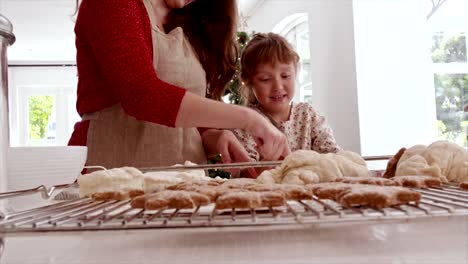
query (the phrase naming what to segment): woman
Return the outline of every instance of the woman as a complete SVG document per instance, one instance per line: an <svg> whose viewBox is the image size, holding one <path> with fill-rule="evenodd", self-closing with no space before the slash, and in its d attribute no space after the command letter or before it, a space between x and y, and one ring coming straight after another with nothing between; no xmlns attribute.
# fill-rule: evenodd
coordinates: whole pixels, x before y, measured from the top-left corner
<svg viewBox="0 0 468 264"><path fill-rule="evenodd" d="M241 128L254 136L258 143L258 149L264 157L274 160L289 153L286 137L258 113L249 109L204 98L207 92L210 98L219 99L235 70L235 48L234 38L236 11L235 0L83 0L80 5L75 28L77 53L78 82L77 107L83 121L76 123L69 145L88 145L88 156L87 165L101 165L107 167L129 166L142 167L170 165L188 160L202 164L206 159L200 134L195 127L222 128ZM238 143L221 130L210 129L204 143L211 150L217 147L234 148L237 156L244 156L244 150L240 149ZM224 138L223 142L213 142Z"/></svg>

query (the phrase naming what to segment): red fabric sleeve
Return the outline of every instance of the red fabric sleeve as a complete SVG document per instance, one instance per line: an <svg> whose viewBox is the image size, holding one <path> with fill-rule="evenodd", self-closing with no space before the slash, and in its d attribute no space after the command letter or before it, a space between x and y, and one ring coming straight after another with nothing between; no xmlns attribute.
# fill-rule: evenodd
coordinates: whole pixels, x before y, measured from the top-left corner
<svg viewBox="0 0 468 264"><path fill-rule="evenodd" d="M86 121L81 121L76 123L74 127L74 130L70 139L68 143L69 146L86 146L87 144L87 133L89 128L90 122L89 120L84 120Z"/></svg>
<svg viewBox="0 0 468 264"><path fill-rule="evenodd" d="M92 51L105 84L111 86L112 93L127 114L137 119L174 127L180 105L186 90L182 88L161 81L157 76L153 65L152 48L145 37L145 24L149 18L140 0L84 0L81 5L77 21L76 33L86 37Z"/></svg>

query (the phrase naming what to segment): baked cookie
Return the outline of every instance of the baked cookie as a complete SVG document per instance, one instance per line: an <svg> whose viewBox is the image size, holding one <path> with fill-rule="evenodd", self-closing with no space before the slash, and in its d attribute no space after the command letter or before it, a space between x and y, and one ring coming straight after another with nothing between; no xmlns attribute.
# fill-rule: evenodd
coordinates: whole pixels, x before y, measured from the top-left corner
<svg viewBox="0 0 468 264"><path fill-rule="evenodd" d="M254 185L258 183L253 179L249 178L234 178L236 179L231 179L225 182L221 185L219 185L223 188L234 189L243 189L247 186Z"/></svg>
<svg viewBox="0 0 468 264"><path fill-rule="evenodd" d="M344 206L348 207L357 206L369 206L381 208L397 205L406 204L410 202L418 202L421 197L420 193L401 187L387 186L363 185L358 187L352 187L338 194L335 200Z"/></svg>
<svg viewBox="0 0 468 264"><path fill-rule="evenodd" d="M229 180L222 184L218 186L216 190L217 190L218 196L229 192L242 191L257 192L261 192L278 191L278 187L274 184L264 184L256 182L254 179L246 178L237 178Z"/></svg>
<svg viewBox="0 0 468 264"><path fill-rule="evenodd" d="M421 197L420 193L411 190L406 188L394 186L381 186L373 185L351 184L335 182L333 183L324 183L312 185L308 185L307 188L315 195L321 199L331 199L347 207L356 206L371 206L380 208L409 203L410 202L418 202Z"/></svg>
<svg viewBox="0 0 468 264"><path fill-rule="evenodd" d="M108 200L124 200L138 196L144 194L143 190L131 190L127 191L120 191L122 192L115 191L101 192L92 194L91 197L92 198L97 201Z"/></svg>
<svg viewBox="0 0 468 264"><path fill-rule="evenodd" d="M459 188L463 190L468 190L468 181L464 182L463 182L459 184Z"/></svg>
<svg viewBox="0 0 468 264"><path fill-rule="evenodd" d="M245 190L257 192L272 192L277 191L281 188L280 186L282 185L278 184L270 184L254 183L256 184L246 185L242 188Z"/></svg>
<svg viewBox="0 0 468 264"><path fill-rule="evenodd" d="M262 192L260 193L261 203L261 207L277 207L285 205L286 201L285 195L283 193L279 192Z"/></svg>
<svg viewBox="0 0 468 264"><path fill-rule="evenodd" d="M282 192L285 196L287 200L308 200L312 199L312 196L304 186L289 184L281 184L276 186L278 186L278 191Z"/></svg>
<svg viewBox="0 0 468 264"><path fill-rule="evenodd" d="M166 189L171 190L185 190L189 188L191 188L195 186L203 186L203 187L207 186L216 187L222 184L223 182L216 180L188 180L190 181L186 181L175 184L167 187Z"/></svg>
<svg viewBox="0 0 468 264"><path fill-rule="evenodd" d="M211 199L205 195L199 193L186 191L180 191L166 190L163 191L145 195L135 197L131 202L131 206L135 208L142 208L144 203L144 208L150 210L157 210L165 208L172 209L188 209L209 204Z"/></svg>
<svg viewBox="0 0 468 264"><path fill-rule="evenodd" d="M214 181L209 180L211 181L192 181L184 182L174 185L167 187L167 190L181 190L186 191L195 192L208 196L213 203L219 195L219 192L217 187L222 183L218 181Z"/></svg>
<svg viewBox="0 0 468 264"><path fill-rule="evenodd" d="M343 178L338 178L333 181L334 182L338 182L354 184L364 184L371 185L390 186L397 186L400 184L396 182L389 179L382 178L378 177L341 177Z"/></svg>
<svg viewBox="0 0 468 264"><path fill-rule="evenodd" d="M225 193L217 198L215 209L229 209L233 208L246 209L252 209L257 208L262 206L262 201L261 194L257 192L243 191L234 191Z"/></svg>
<svg viewBox="0 0 468 264"><path fill-rule="evenodd" d="M238 178L227 181L218 187L218 193L221 195L225 193L236 191L257 192L274 192L279 193L284 195L287 200L304 200L311 199L311 196L304 186L291 184L286 184L264 183L258 182L253 179L247 178Z"/></svg>
<svg viewBox="0 0 468 264"><path fill-rule="evenodd" d="M310 184L305 186L308 191L312 194L316 196L320 199L329 199L334 200L335 198L339 193L351 188L352 185L350 184L339 182L326 182L328 183Z"/></svg>
<svg viewBox="0 0 468 264"><path fill-rule="evenodd" d="M415 175L412 175L408 176L396 176L391 179L396 182L400 185L405 187L416 188L438 187L440 187L442 183L440 179L430 176Z"/></svg>
<svg viewBox="0 0 468 264"><path fill-rule="evenodd" d="M383 175L384 178L390 178L395 176L395 174L397 167L398 162L406 150L406 148L402 148L388 161L387 165L386 170Z"/></svg>
<svg viewBox="0 0 468 264"><path fill-rule="evenodd" d="M144 194L142 195L137 196L132 199L130 204L132 208L137 208L144 209L145 207L145 206L147 195Z"/></svg>

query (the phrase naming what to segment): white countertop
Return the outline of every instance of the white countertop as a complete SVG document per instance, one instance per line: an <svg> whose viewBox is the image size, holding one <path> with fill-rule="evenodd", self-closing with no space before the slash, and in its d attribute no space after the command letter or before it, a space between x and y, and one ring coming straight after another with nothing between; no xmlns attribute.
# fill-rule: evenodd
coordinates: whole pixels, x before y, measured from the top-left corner
<svg viewBox="0 0 468 264"><path fill-rule="evenodd" d="M373 263L402 263L468 263L468 216L429 218L406 221L388 221L377 223L347 223L306 226L253 227L143 230L58 233L43 233L16 235L10 235L4 238L4 252L0 262L5 264L20 263L123 263L201 263L212 264L235 263L334 263Z"/></svg>

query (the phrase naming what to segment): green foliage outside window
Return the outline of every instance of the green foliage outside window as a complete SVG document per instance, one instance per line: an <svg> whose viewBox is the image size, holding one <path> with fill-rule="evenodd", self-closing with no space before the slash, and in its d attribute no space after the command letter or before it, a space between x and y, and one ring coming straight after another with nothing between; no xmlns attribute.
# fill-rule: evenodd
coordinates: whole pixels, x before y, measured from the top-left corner
<svg viewBox="0 0 468 264"><path fill-rule="evenodd" d="M29 138L32 140L45 139L47 132L49 120L49 116L51 115L55 101L55 96L32 96L28 98L29 108Z"/></svg>
<svg viewBox="0 0 468 264"><path fill-rule="evenodd" d="M465 146L467 145L466 126L468 125L467 114L463 111L464 105L468 104L468 73L462 73L458 74L434 74L434 81L439 137L459 144ZM445 36L443 32L438 32L433 37L433 46L431 52L431 56L434 63L467 63L467 56L466 37L464 33L460 33L449 37Z"/></svg>
<svg viewBox="0 0 468 264"><path fill-rule="evenodd" d="M433 37L433 46L431 52L432 61L435 63L467 62L466 45L466 36L463 32L449 38L445 37L443 32L437 32Z"/></svg>

